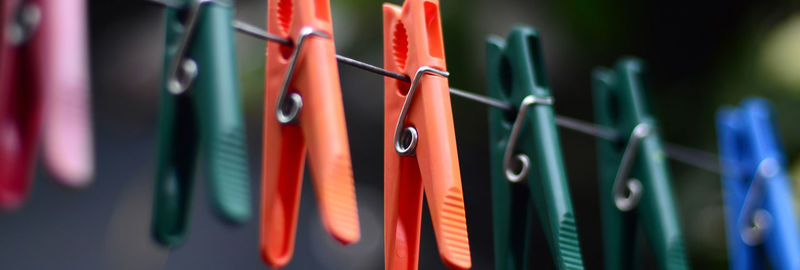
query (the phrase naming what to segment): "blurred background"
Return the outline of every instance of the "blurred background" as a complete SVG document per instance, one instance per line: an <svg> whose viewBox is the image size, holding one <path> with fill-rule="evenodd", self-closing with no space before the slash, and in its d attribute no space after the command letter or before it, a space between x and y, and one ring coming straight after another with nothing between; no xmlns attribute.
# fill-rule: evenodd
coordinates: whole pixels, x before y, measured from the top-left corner
<svg viewBox="0 0 800 270"><path fill-rule="evenodd" d="M800 3L792 0L753 1L733 0L728 1L542 0L441 0L442 23L451 86L485 95L485 41L488 35L504 36L516 24L535 26L541 34L548 77L557 113L585 120L593 120L589 73L595 66L612 66L621 55L637 55L649 64L652 80L651 99L665 140L716 154L715 112L720 106L737 104L746 96L757 95L769 98L776 108L779 128L797 180L800 175L800 125L796 123L800 110ZM40 164L37 168L34 190L23 209L0 215L0 261L3 269L266 269L258 253L258 216L242 226L232 227L219 222L209 209L202 174L195 188L189 237L183 246L169 250L156 245L149 233L156 150L156 124L164 48L163 9L137 0L89 0L93 111L97 157L96 181L83 191L60 189ZM359 244L342 248L322 229L310 181L304 183L294 259L285 269L379 269L383 268L382 205L382 145L383 78L348 66L339 66L352 155L362 233ZM474 269L493 269L493 257L489 183L487 107L453 96L453 108ZM727 259L719 175L695 167L671 162L672 181L689 259L697 269L727 269ZM579 232L584 262L588 269L602 269L602 250L594 138L564 129L560 133ZM242 95L246 115L254 209L259 209L265 42L236 34ZM333 0L331 4L338 53L382 66L381 0ZM423 214L420 269L442 269L427 208ZM268 12L265 1L238 0L236 18L264 28ZM537 268L552 269L551 256L541 232L533 234L532 262Z"/></svg>

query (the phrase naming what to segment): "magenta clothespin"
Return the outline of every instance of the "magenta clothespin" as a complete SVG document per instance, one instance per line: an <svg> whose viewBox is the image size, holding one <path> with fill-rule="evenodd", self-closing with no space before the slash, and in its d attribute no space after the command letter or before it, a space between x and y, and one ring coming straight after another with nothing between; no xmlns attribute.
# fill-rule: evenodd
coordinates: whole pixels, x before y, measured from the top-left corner
<svg viewBox="0 0 800 270"><path fill-rule="evenodd" d="M85 1L44 0L3 0L0 8L0 210L12 210L20 207L29 193L39 136L44 120L47 161L55 175L67 186L84 186L92 176L91 138L89 124L87 51L86 44Z"/></svg>

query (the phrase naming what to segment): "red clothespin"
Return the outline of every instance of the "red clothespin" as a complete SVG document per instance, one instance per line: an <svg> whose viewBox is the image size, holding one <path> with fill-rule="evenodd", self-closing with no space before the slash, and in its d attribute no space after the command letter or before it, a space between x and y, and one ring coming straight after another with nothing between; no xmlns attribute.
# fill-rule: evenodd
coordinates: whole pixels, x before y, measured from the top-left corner
<svg viewBox="0 0 800 270"><path fill-rule="evenodd" d="M438 0L406 0L402 7L387 3L383 5L384 17L384 62L387 70L404 74L412 78L411 84L391 78L385 78L384 183L385 269L418 269L418 263L423 191L425 190L440 255L447 266L454 269L467 269L471 267L471 260L456 144L442 38Z"/></svg>
<svg viewBox="0 0 800 270"><path fill-rule="evenodd" d="M8 0L2 2L0 26L0 209L11 210L20 206L29 192L38 139L44 113L47 133L45 147L48 163L56 176L65 185L74 187L86 185L92 173L88 99L88 78L86 65L85 26L85 1L45 0Z"/></svg>
<svg viewBox="0 0 800 270"><path fill-rule="evenodd" d="M269 0L268 32L293 41L293 44L268 43L267 48L265 108L261 230L261 246L263 259L272 267L282 267L288 263L293 253L303 171L307 150L311 172L323 225L337 240L344 244L356 242L360 237L360 232L348 141L334 45L329 3L327 0Z"/></svg>
<svg viewBox="0 0 800 270"><path fill-rule="evenodd" d="M36 31L41 20L41 9L31 2L7 0L2 2L2 20L0 40L0 209L9 210L18 208L26 198L31 185L31 178L40 128L42 105L42 67L45 60L40 52L46 44L42 44L40 32Z"/></svg>

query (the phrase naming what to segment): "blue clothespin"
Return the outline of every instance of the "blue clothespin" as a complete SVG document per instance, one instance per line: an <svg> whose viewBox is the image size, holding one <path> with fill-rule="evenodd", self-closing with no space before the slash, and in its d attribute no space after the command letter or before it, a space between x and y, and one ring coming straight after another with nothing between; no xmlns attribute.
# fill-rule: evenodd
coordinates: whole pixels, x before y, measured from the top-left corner
<svg viewBox="0 0 800 270"><path fill-rule="evenodd" d="M726 219L730 269L800 269L800 239L788 175L785 168L786 158L774 124L774 117L769 102L759 98L751 98L743 101L739 108L721 108L717 115L719 146Z"/></svg>

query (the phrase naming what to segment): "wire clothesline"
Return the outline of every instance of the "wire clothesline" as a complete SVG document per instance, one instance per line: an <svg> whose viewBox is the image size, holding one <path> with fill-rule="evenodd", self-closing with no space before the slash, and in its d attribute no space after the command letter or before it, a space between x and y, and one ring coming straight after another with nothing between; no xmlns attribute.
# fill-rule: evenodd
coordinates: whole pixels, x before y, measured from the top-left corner
<svg viewBox="0 0 800 270"><path fill-rule="evenodd" d="M669 143L665 143L666 155L674 160L719 174L720 170L717 155L705 151ZM607 127L567 116L557 114L554 119L557 126L584 134L611 141L615 141L621 138L615 130ZM252 37L266 41L279 43L288 46L294 46L292 41L269 33L262 29L251 24L238 20L233 20L233 26L235 30ZM392 78L406 82L411 82L411 77L387 70L337 53L336 58L338 62L379 75ZM504 110L514 109L511 105L495 99L455 88L448 89L452 95ZM148 2L170 8L177 8L161 0L144 0Z"/></svg>

